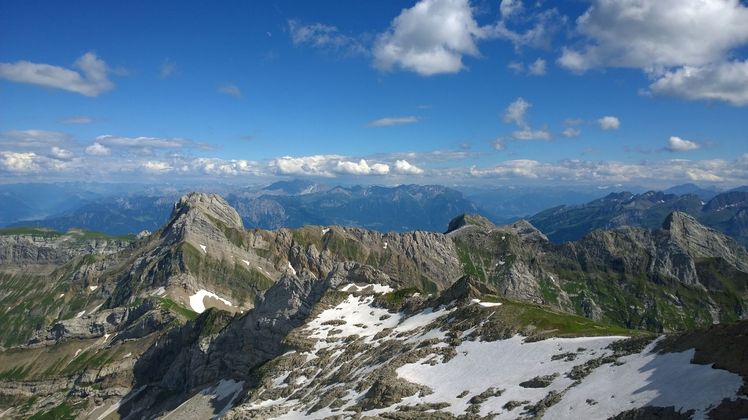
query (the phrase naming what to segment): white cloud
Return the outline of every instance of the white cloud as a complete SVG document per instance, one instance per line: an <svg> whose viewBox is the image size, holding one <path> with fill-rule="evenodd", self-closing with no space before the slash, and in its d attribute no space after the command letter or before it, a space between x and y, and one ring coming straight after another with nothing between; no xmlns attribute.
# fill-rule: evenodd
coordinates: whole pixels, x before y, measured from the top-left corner
<svg viewBox="0 0 748 420"><path fill-rule="evenodd" d="M525 67L523 63L521 62L516 61L512 61L506 66L512 71L517 74L523 73Z"/></svg>
<svg viewBox="0 0 748 420"><path fill-rule="evenodd" d="M671 136L668 141L667 150L674 152L679 152L695 150L700 148L699 144L695 142L683 139L677 136Z"/></svg>
<svg viewBox="0 0 748 420"><path fill-rule="evenodd" d="M176 62L167 58L161 63L159 70L159 77L163 79L167 78L175 74L177 70Z"/></svg>
<svg viewBox="0 0 748 420"><path fill-rule="evenodd" d="M720 182L724 181L724 178L711 172L697 168L696 168L685 171L687 176L691 181L704 182Z"/></svg>
<svg viewBox="0 0 748 420"><path fill-rule="evenodd" d="M528 73L531 75L540 76L546 74L546 61L541 58L537 58L533 63L528 66Z"/></svg>
<svg viewBox="0 0 748 420"><path fill-rule="evenodd" d="M232 96L236 98L241 98L242 94L241 90L238 86L228 83L230 84L225 84L218 87L218 92Z"/></svg>
<svg viewBox="0 0 748 420"><path fill-rule="evenodd" d="M643 69L655 82L649 87L653 93L677 96L689 99L709 99L726 101L734 105L748 105L748 66L746 62L733 60L735 50L745 46L748 41L748 8L740 0L661 0L657 1L637 0L595 0L585 13L577 19L576 30L584 39L580 47L564 47L558 63L574 72L583 72L593 68L618 67Z"/></svg>
<svg viewBox="0 0 748 420"><path fill-rule="evenodd" d="M503 139L499 138L491 142L492 145L495 150L500 151L504 150L506 147L505 141Z"/></svg>
<svg viewBox="0 0 748 420"><path fill-rule="evenodd" d="M706 160L696 161L677 159L650 162L628 163L613 161L596 161L566 160L558 162L543 162L532 160L509 160L487 168L470 168L469 175L473 177L502 179L503 180L524 180L551 183L555 182L584 184L609 183L647 183L655 180L678 182L685 178L695 181L729 183L733 185L745 183L748 178L748 160L744 161L739 158L735 161L717 160Z"/></svg>
<svg viewBox="0 0 748 420"><path fill-rule="evenodd" d="M68 160L72 158L74 154L70 151L56 146L52 146L50 153L51 157L52 157L59 160Z"/></svg>
<svg viewBox="0 0 748 420"><path fill-rule="evenodd" d="M262 176L266 174L257 162L245 160L225 160L217 158L196 158L190 161L184 162L177 170L188 173L194 171L207 175L220 176L234 176L247 175Z"/></svg>
<svg viewBox="0 0 748 420"><path fill-rule="evenodd" d="M62 67L46 64L33 63L28 61L20 61L13 63L0 63L0 77L14 82L27 83L47 87L60 89L91 97L95 97L113 88L114 84L108 78L109 69L106 63L90 51L76 60L73 67L79 69L80 72Z"/></svg>
<svg viewBox="0 0 748 420"><path fill-rule="evenodd" d="M338 162L344 158L338 155L314 155L312 156L295 157L287 156L274 159L269 163L270 168L276 173L282 175L293 175L316 176L331 177L333 174L330 167L332 162Z"/></svg>
<svg viewBox="0 0 748 420"><path fill-rule="evenodd" d="M341 33L337 27L320 23L303 24L296 20L288 20L288 26L292 41L294 45L302 45L306 44L318 49L339 52L348 55L366 54L368 49L355 37L349 36Z"/></svg>
<svg viewBox="0 0 748 420"><path fill-rule="evenodd" d="M711 64L699 67L686 66L667 72L649 86L652 92L694 100L721 100L736 106L748 105L748 60L715 64Z"/></svg>
<svg viewBox="0 0 748 420"><path fill-rule="evenodd" d="M602 130L615 130L619 129L621 124L619 119L614 116L604 116L597 120L598 124Z"/></svg>
<svg viewBox="0 0 748 420"><path fill-rule="evenodd" d="M515 50L519 51L525 47L529 47L547 49L551 47L553 35L559 30L565 26L567 18L559 13L556 9L550 9L532 14L525 14L520 10L513 11L510 16L502 15L502 18L492 26L481 27L481 37L486 38L495 38L509 40L514 46ZM510 21L519 21L528 29L521 30L511 29L509 25Z"/></svg>
<svg viewBox="0 0 748 420"><path fill-rule="evenodd" d="M169 163L161 161L147 161L142 164L143 169L148 172L157 173L162 173L171 171L173 169Z"/></svg>
<svg viewBox="0 0 748 420"><path fill-rule="evenodd" d="M527 125L525 118L525 115L527 111L532 105L528 102L523 99L524 98L519 97L508 106L505 110L503 117L504 122L513 123L521 127L526 127Z"/></svg>
<svg viewBox="0 0 748 420"><path fill-rule="evenodd" d="M358 163L350 161L338 161L335 168L335 172L344 174L357 175L367 175L371 174L378 175L384 175L390 172L390 167L385 164L377 163L370 166L365 159L361 159Z"/></svg>
<svg viewBox="0 0 748 420"><path fill-rule="evenodd" d="M399 125L412 124L418 122L418 118L414 116L406 116L402 117L387 117L374 120L366 124L370 127L375 127L392 126Z"/></svg>
<svg viewBox="0 0 748 420"><path fill-rule="evenodd" d="M503 115L504 122L516 124L521 129L513 131L510 137L515 140L551 140L552 136L550 132L546 129L535 129L531 128L526 119L527 110L533 105L519 97L506 108Z"/></svg>
<svg viewBox="0 0 748 420"><path fill-rule="evenodd" d="M395 163L395 172L406 175L419 175L424 173L424 170L412 164L405 160L397 160Z"/></svg>
<svg viewBox="0 0 748 420"><path fill-rule="evenodd" d="M68 124L89 124L94 122L94 118L87 116L72 116L62 120L63 123Z"/></svg>
<svg viewBox="0 0 748 420"><path fill-rule="evenodd" d="M522 0L501 0L500 5L500 11L503 18L508 18L519 13L523 10L523 5Z"/></svg>
<svg viewBox="0 0 748 420"><path fill-rule="evenodd" d="M577 137L581 134L581 129L580 129L573 127L567 127L567 128L563 130L562 135L563 133L564 137L570 138Z"/></svg>
<svg viewBox="0 0 748 420"><path fill-rule="evenodd" d="M96 143L107 146L114 147L145 148L156 148L161 149L180 148L188 143L186 140L178 138L137 137L125 137L110 135L102 135L97 137L96 138Z"/></svg>
<svg viewBox="0 0 748 420"><path fill-rule="evenodd" d="M578 70L596 67L629 67L647 69L654 69L685 65L698 66L723 60L730 50L748 41L748 9L737 0L660 0L656 1L640 0L596 0L577 20L576 30L587 38L587 43L580 49L567 49L564 55L577 55L571 61L579 61Z"/></svg>
<svg viewBox="0 0 748 420"><path fill-rule="evenodd" d="M86 147L85 152L90 155L97 156L107 156L111 154L111 150L105 146L97 142L96 142Z"/></svg>
<svg viewBox="0 0 748 420"><path fill-rule="evenodd" d="M388 31L378 36L373 49L375 67L381 70L388 71L396 67L415 72L424 76L460 72L464 67L462 60L463 56L479 56L476 40L484 35L473 17L473 13L468 0L421 0L410 9L405 9L392 22Z"/></svg>
<svg viewBox="0 0 748 420"><path fill-rule="evenodd" d="M523 62L513 61L506 66L515 73L520 74L524 73L531 76L541 76L547 74L547 62L542 58L537 58L535 61L526 66Z"/></svg>
<svg viewBox="0 0 748 420"><path fill-rule="evenodd" d="M64 144L70 143L71 139L69 135L59 132L34 129L26 130L13 130L0 133L0 144L6 147L32 150L47 149L53 146L60 146Z"/></svg>
<svg viewBox="0 0 748 420"><path fill-rule="evenodd" d="M29 172L38 170L39 168L35 161L38 156L34 153L22 153L3 151L0 154L0 166L5 170L11 172Z"/></svg>
<svg viewBox="0 0 748 420"><path fill-rule="evenodd" d="M536 130L528 128L523 129L512 132L512 138L519 140L551 140L552 137L550 132L545 129L540 129Z"/></svg>

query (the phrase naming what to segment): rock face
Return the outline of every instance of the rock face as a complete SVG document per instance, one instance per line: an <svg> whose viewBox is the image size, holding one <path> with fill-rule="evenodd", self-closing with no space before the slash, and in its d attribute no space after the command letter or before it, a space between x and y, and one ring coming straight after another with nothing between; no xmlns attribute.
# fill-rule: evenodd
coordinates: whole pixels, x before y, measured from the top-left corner
<svg viewBox="0 0 748 420"><path fill-rule="evenodd" d="M74 257L89 254L112 254L120 251L131 245L131 241L120 239L93 238L83 231L73 230L64 234L45 229L29 229L28 232L6 235L0 235L0 265L46 264L55 265L62 265Z"/></svg>
<svg viewBox="0 0 748 420"><path fill-rule="evenodd" d="M669 331L744 319L748 305L748 252L735 242L680 212L669 215L661 229L623 228L591 232L579 241L555 245L526 220L500 227L475 216L457 217L445 234L418 231L387 234L358 228L310 226L295 229L245 230L238 213L218 195L192 193L176 202L168 225L110 254L106 244L98 254L77 255L60 266L49 263L61 257L28 259L27 266L0 263L0 334L15 348L0 352L0 398L4 389L26 402L32 392L18 381L36 381L47 394L19 417L52 409L44 400L62 404L68 396L93 403L87 410L96 418L112 406L122 418L165 415L198 393L220 392L214 407L236 405L241 388L256 390L244 396L249 405L231 414L236 418L280 415L296 407L309 414L331 406L358 413L418 398L424 405L409 407L414 413L445 408L427 395L439 395L440 384L406 380L397 373L402 366L431 366L461 358L475 350L466 341L511 340L517 333L539 340L559 335L630 334L625 328ZM548 385L522 389L547 390L532 397L532 404L509 400L496 407L522 407L526 415L537 414L563 400L559 379L550 372L535 372L516 383ZM492 399L505 398L504 389L489 383L452 405L471 410L452 414L488 414L481 405L493 407ZM592 358L594 351L562 356L573 379L600 366L587 366L571 372L574 357ZM250 404L285 398L270 412ZM307 393L293 396L298 402L288 402L295 389ZM55 378L77 377L75 381L54 382ZM278 389L274 382L285 383L288 391ZM101 389L117 390L106 397Z"/></svg>

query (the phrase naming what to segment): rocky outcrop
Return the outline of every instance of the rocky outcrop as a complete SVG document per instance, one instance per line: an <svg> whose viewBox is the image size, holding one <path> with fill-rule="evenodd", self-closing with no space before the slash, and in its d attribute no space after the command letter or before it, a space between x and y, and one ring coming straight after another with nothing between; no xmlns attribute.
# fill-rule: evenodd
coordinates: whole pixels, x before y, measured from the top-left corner
<svg viewBox="0 0 748 420"><path fill-rule="evenodd" d="M52 231L40 229L35 233L0 235L0 265L6 266L13 265L44 264L61 265L75 257L90 254L111 254L121 251L129 246L131 242L126 240L116 239L89 238L85 232L79 231L73 231L63 234Z"/></svg>

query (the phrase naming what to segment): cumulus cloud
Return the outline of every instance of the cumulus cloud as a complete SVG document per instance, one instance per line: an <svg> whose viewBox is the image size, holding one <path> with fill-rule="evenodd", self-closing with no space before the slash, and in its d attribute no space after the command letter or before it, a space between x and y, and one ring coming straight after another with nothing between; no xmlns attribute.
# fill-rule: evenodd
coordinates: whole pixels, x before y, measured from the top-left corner
<svg viewBox="0 0 748 420"><path fill-rule="evenodd" d="M523 9L523 5L522 0L501 0L500 5L500 11L503 18L509 18L520 13Z"/></svg>
<svg viewBox="0 0 748 420"><path fill-rule="evenodd" d="M615 130L619 129L621 124L619 119L614 116L605 116L598 119L597 122L601 129L606 130Z"/></svg>
<svg viewBox="0 0 748 420"><path fill-rule="evenodd" d="M463 56L479 56L479 51L476 45L476 40L482 37L483 33L475 20L468 0L421 0L410 9L405 9L392 22L388 30L378 36L373 49L375 67L383 71L388 71L396 67L415 72L424 76L440 74L456 73L464 69Z"/></svg>
<svg viewBox="0 0 748 420"><path fill-rule="evenodd" d="M111 154L111 149L95 141L93 144L86 147L85 152L90 155L95 156L107 156Z"/></svg>
<svg viewBox="0 0 748 420"><path fill-rule="evenodd" d="M581 133L581 129L574 127L568 127L564 129L562 133L564 137L571 138L578 137Z"/></svg>
<svg viewBox="0 0 748 420"><path fill-rule="evenodd" d="M566 25L566 17L562 15L554 8L531 14L525 14L522 7L520 1L511 1L511 13L507 15L502 13L501 19L493 25L489 25L481 28L481 36L484 38L505 39L514 45L515 50L519 51L526 47L548 49L551 45L553 36ZM524 29L511 29L513 21L520 21L523 25ZM503 2L500 6L506 6Z"/></svg>
<svg viewBox="0 0 748 420"><path fill-rule="evenodd" d="M550 132L546 129L532 129L526 119L527 112L532 105L521 97L519 97L506 108L503 114L503 122L516 124L521 129L511 132L511 138L515 140L551 140L552 136Z"/></svg>
<svg viewBox="0 0 748 420"><path fill-rule="evenodd" d="M50 151L50 156L56 159L61 160L69 160L73 157L73 153L71 151L55 146L53 146Z"/></svg>
<svg viewBox="0 0 748 420"><path fill-rule="evenodd" d="M0 165L2 169L11 172L26 172L35 171L39 169L35 161L38 156L34 153L30 152L26 153L22 153L3 151L0 154Z"/></svg>
<svg viewBox="0 0 748 420"><path fill-rule="evenodd" d="M289 20L288 23L289 32L294 45L309 45L318 49L342 53L348 55L367 54L367 49L357 37L349 36L341 33L337 27L320 23L303 24L297 20Z"/></svg>
<svg viewBox="0 0 748 420"><path fill-rule="evenodd" d="M535 61L526 66L523 62L513 61L506 66L516 74L526 74L532 76L544 76L547 72L547 62L542 58L537 58Z"/></svg>
<svg viewBox="0 0 748 420"><path fill-rule="evenodd" d="M503 121L509 123L513 123L521 127L527 126L525 115L527 111L532 105L521 97L519 97L508 106L505 110L503 116Z"/></svg>
<svg viewBox="0 0 748 420"><path fill-rule="evenodd" d="M230 84L225 84L218 87L218 92L224 94L235 97L236 98L241 98L242 94L241 90L238 86L228 83Z"/></svg>
<svg viewBox="0 0 748 420"><path fill-rule="evenodd" d="M537 58L533 63L529 65L528 70L528 74L536 76L541 76L546 74L546 61L541 58Z"/></svg>
<svg viewBox="0 0 748 420"><path fill-rule="evenodd" d="M73 66L77 71L55 65L34 63L27 61L20 61L13 63L0 63L0 78L16 82L32 84L52 88L60 89L91 97L95 97L114 88L114 84L108 78L109 69L107 64L92 52L88 52L76 60Z"/></svg>
<svg viewBox="0 0 748 420"><path fill-rule="evenodd" d="M397 160L395 163L395 172L400 174L409 175L419 175L424 173L424 170L412 164L405 160Z"/></svg>
<svg viewBox="0 0 748 420"><path fill-rule="evenodd" d="M390 167L385 164L377 163L370 166L365 159L361 159L359 162L345 161L338 161L335 167L335 172L344 174L357 175L367 175L371 174L378 175L384 175L390 172Z"/></svg>
<svg viewBox="0 0 748 420"><path fill-rule="evenodd" d="M505 139L499 138L494 140L490 143L495 150L500 151L504 150L506 148L506 144L504 140Z"/></svg>
<svg viewBox="0 0 748 420"><path fill-rule="evenodd" d="M671 136L668 141L667 150L674 152L681 152L695 150L700 148L699 144L695 142L683 139L677 136Z"/></svg>
<svg viewBox="0 0 748 420"><path fill-rule="evenodd" d="M650 90L654 93L679 97L692 100L721 100L736 106L748 105L748 60L706 65L701 67L686 66L667 72L650 85Z"/></svg>
<svg viewBox="0 0 748 420"><path fill-rule="evenodd" d="M401 125L412 124L418 122L418 118L414 116L406 116L402 117L387 117L374 120L367 123L367 126L372 127L379 127Z"/></svg>
<svg viewBox="0 0 748 420"><path fill-rule="evenodd" d="M677 96L689 99L718 99L740 106L748 103L745 86L748 82L744 61L731 61L733 50L743 47L748 40L748 8L738 0L663 0L657 1L635 0L596 0L576 22L576 29L583 39L581 46L565 47L558 63L574 72L584 72L593 68L613 67L640 68L656 81L651 86L652 92ZM730 92L729 86L742 87L737 94Z"/></svg>
<svg viewBox="0 0 748 420"><path fill-rule="evenodd" d="M161 161L147 161L143 162L142 166L145 171L153 173L162 173L171 171L173 169L169 163Z"/></svg>

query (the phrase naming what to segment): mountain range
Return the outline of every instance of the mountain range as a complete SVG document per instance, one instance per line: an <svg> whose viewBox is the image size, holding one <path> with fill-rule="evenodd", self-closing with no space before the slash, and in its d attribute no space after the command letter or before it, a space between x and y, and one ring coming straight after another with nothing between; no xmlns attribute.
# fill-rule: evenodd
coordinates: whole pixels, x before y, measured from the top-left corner
<svg viewBox="0 0 748 420"><path fill-rule="evenodd" d="M748 415L748 359L742 349L748 348L748 252L738 242L681 211L669 212L655 229L626 226L590 232L578 240L557 244L526 220L500 226L477 214L464 214L445 223L446 233L418 231L384 233L359 227L320 224L270 230L245 227L242 216L227 200L216 194L189 193L172 203L167 222L154 232L120 238L76 229L63 233L40 227L5 229L0 237L0 414L11 417L86 418L325 418L330 416L396 418L542 418L737 418Z"/></svg>

